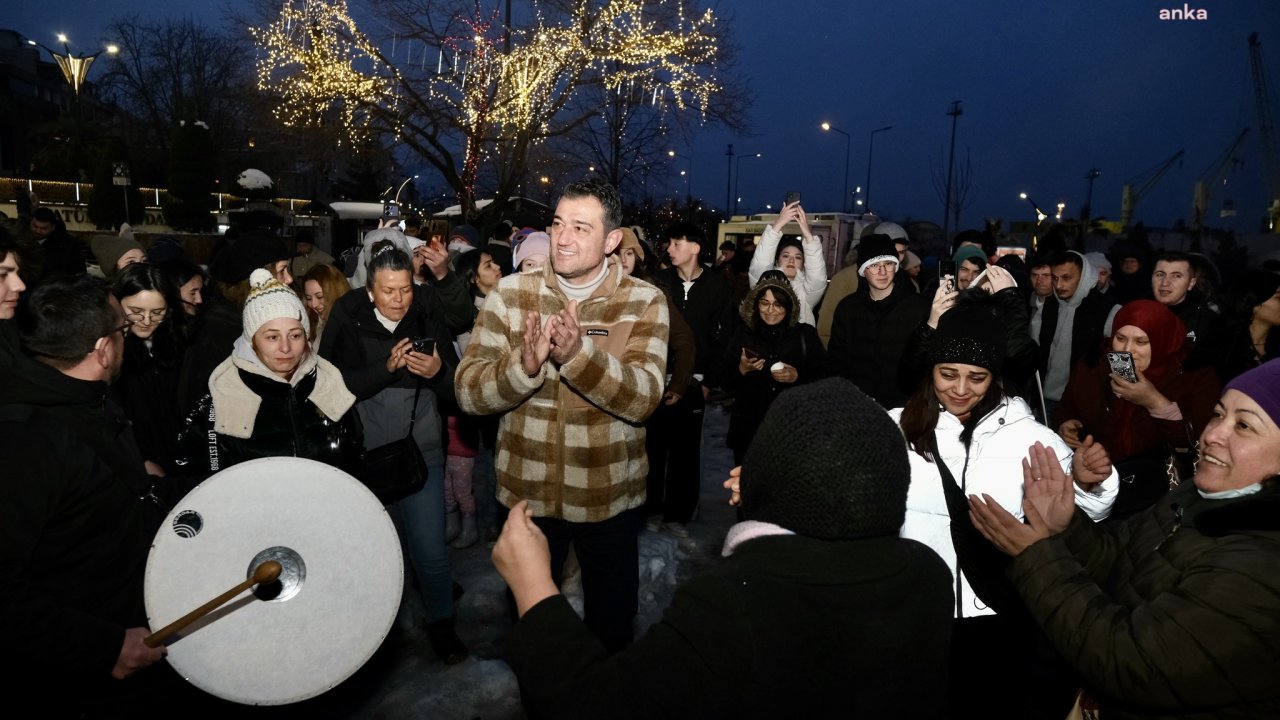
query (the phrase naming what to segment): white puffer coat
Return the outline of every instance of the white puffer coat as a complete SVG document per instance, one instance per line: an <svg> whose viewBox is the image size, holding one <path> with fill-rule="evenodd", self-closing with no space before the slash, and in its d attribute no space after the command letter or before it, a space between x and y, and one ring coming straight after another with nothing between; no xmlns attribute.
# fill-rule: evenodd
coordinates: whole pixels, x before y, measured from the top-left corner
<svg viewBox="0 0 1280 720"><path fill-rule="evenodd" d="M1019 397L1009 397L983 418L975 428L968 453L960 440L963 425L953 414L940 409L936 433L941 457L966 495L988 495L1009 512L1022 519L1023 481L1021 463L1031 445L1038 441L1054 450L1065 472L1070 473L1073 452L1053 431L1036 421L1028 405ZM924 543L936 551L960 579L957 595L959 618L993 614L974 594L959 569L950 531L950 519L938 467L913 451L908 451L911 475L905 520L899 535ZM1076 485L1076 504L1097 522L1109 514L1119 488L1119 477L1113 467L1111 476L1088 492ZM895 422L900 422L902 408L888 411Z"/></svg>

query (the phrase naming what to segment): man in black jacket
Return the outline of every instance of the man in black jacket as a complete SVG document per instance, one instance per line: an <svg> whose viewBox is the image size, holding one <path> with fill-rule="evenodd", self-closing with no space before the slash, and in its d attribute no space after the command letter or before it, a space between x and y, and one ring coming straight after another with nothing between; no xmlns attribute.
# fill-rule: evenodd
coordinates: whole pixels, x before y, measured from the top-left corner
<svg viewBox="0 0 1280 720"><path fill-rule="evenodd" d="M662 488L662 498L649 497L648 507L663 509L663 520L670 531L678 537L687 537L686 526L696 509L701 465L702 426L706 401L712 388L719 387L718 369L727 339L731 335L734 309L730 286L723 274L706 268L701 263L702 248L706 245L706 238L701 228L689 223L679 223L667 229L668 253L672 266L667 272L666 285L671 288L675 305L693 332L696 348L694 372L685 394L671 402L664 400L648 423L650 448L667 449L650 457L649 488Z"/></svg>
<svg viewBox="0 0 1280 720"><path fill-rule="evenodd" d="M148 475L127 421L107 397L108 384L120 374L126 319L103 281L82 277L46 280L20 311L17 322L23 352L0 371L0 456L5 464L0 497L0 640L22 658L6 672L6 682L41 701L41 713L56 717L74 712L113 715L154 692L167 676L150 666L162 660L166 650L142 644L149 633L143 601L143 577L150 543L168 507L163 481Z"/></svg>
<svg viewBox="0 0 1280 720"><path fill-rule="evenodd" d="M846 377L887 409L902 407L912 388L900 386L899 363L908 342L915 330L929 316L930 302L916 293L910 283L895 283L895 273L899 262L892 238L886 235L873 234L862 238L857 248L859 274L862 279L856 292L840 301L835 310L828 352L830 374Z"/></svg>

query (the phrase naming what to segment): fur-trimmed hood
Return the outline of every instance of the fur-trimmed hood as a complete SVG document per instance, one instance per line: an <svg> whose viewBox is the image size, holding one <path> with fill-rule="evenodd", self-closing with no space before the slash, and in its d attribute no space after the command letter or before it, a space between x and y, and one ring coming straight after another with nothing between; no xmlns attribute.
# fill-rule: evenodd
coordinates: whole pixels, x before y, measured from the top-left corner
<svg viewBox="0 0 1280 720"><path fill-rule="evenodd" d="M760 330L756 326L755 307L766 290L773 290L776 297L779 293L787 296L791 303L791 309L788 313L786 323L787 328L793 327L797 324L800 312L800 301L789 281L780 280L765 276L746 295L739 307L739 314L743 321L754 331Z"/></svg>

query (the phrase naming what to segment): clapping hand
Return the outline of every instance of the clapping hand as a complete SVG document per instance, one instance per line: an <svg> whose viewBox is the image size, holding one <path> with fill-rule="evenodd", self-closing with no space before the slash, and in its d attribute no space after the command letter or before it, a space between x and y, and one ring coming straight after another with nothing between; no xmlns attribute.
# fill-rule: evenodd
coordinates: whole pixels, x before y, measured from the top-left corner
<svg viewBox="0 0 1280 720"><path fill-rule="evenodd" d="M1063 471L1054 451L1038 442L1029 449L1027 458L1023 460L1024 492L1023 511L1028 523L1021 522L987 495L969 497L970 516L975 526L983 536L1005 554L1015 556L1036 542L1066 529L1074 512L1074 494L1069 480Z"/></svg>
<svg viewBox="0 0 1280 720"><path fill-rule="evenodd" d="M1110 476L1112 469L1109 453L1103 445L1094 441L1093 435L1088 435L1076 450L1072 458L1072 476L1075 483L1087 489L1092 486L1105 480Z"/></svg>
<svg viewBox="0 0 1280 720"><path fill-rule="evenodd" d="M550 354L550 338L543 330L539 314L535 309L527 312L525 322L525 330L522 342L521 357L522 368L528 377L537 376Z"/></svg>

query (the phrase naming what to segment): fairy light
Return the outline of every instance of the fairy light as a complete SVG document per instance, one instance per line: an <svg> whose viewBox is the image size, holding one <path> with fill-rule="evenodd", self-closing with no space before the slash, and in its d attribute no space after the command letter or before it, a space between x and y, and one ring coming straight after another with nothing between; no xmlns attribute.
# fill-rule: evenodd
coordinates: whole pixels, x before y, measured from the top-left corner
<svg viewBox="0 0 1280 720"><path fill-rule="evenodd" d="M373 114L380 106L394 108L394 94L390 91L400 80L395 69L379 62L378 52L359 31L348 12L345 0L288 0L283 6L278 20L265 28L249 28L263 53L257 64L258 89L279 95L280 100L273 109L274 116L288 127L315 127L329 123L335 110L339 115L342 127L353 144L367 138ZM373 71L361 71L357 65L367 65Z"/></svg>
<svg viewBox="0 0 1280 720"><path fill-rule="evenodd" d="M278 20L266 29L250 29L263 53L258 64L258 88L280 95L274 114L288 126L328 123L336 110L353 142L366 137L375 118L394 133L438 131L438 119L443 115L465 141L460 180L464 187L472 188L481 164L499 141L524 139L526 149L561 130L555 123L574 91L590 83L663 110L696 108L704 118L712 97L723 89L715 78L719 53L715 14L708 10L690 18L685 15L686 0L607 0L602 4L579 0L566 17L548 18L535 1L531 26L510 31L510 50L504 50L504 29L496 12L457 18L455 34L424 40L418 64L407 50L403 70L395 63L395 45L411 47L409 35L386 39L393 49L389 59L356 27L343 0L286 0ZM437 117L437 122L415 123L417 115ZM426 59L431 48L437 56L435 64Z"/></svg>

